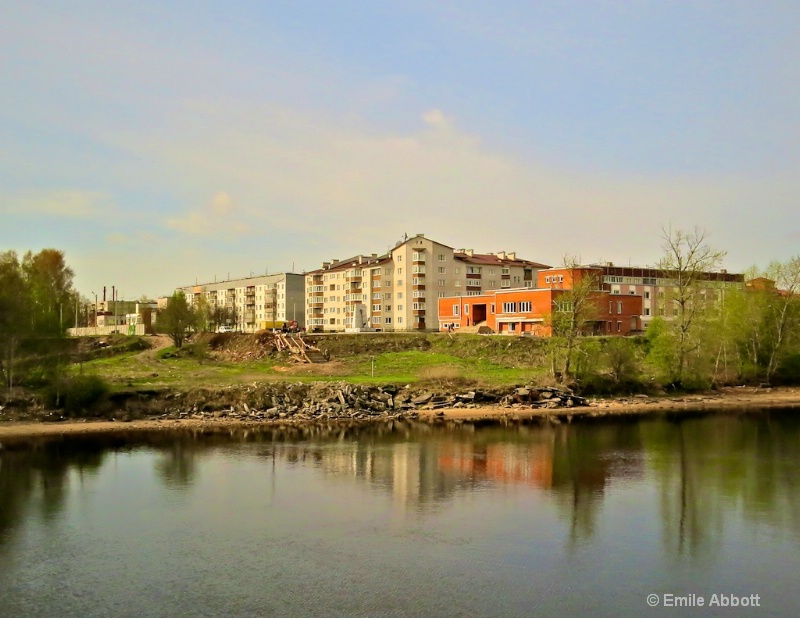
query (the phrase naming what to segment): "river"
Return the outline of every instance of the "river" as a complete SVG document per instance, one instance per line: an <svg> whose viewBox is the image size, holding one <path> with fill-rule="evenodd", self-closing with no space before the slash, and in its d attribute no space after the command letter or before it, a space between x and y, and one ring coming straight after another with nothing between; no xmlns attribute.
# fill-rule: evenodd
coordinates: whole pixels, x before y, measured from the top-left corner
<svg viewBox="0 0 800 618"><path fill-rule="evenodd" d="M800 419L795 411L778 411L520 425L454 423L440 426L396 422L359 429L324 428L122 433L5 442L0 450L0 617L263 616L796 616L800 601Z"/></svg>

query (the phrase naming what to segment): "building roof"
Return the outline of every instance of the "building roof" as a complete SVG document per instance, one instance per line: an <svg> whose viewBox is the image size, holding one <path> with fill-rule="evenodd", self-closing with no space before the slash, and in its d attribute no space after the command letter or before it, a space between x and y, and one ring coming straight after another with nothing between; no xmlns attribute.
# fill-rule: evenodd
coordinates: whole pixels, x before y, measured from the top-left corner
<svg viewBox="0 0 800 618"><path fill-rule="evenodd" d="M333 259L329 262L324 262L321 268L305 272L306 275L315 274L332 271L345 268L349 268L355 265L362 266L374 265L386 262L390 258L386 255L378 257L376 253L371 255L356 255L350 258L342 260Z"/></svg>
<svg viewBox="0 0 800 618"><path fill-rule="evenodd" d="M515 253L506 253L502 252L498 254L490 253L485 254L463 251L459 251L454 253L455 258L469 263L483 265L509 265L526 266L538 269L546 269L551 266L531 261L517 258Z"/></svg>

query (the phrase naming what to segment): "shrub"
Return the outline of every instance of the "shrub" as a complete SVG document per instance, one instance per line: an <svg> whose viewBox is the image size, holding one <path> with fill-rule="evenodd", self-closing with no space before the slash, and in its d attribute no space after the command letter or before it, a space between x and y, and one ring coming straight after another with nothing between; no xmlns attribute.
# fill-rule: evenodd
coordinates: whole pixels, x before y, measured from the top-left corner
<svg viewBox="0 0 800 618"><path fill-rule="evenodd" d="M73 416L82 415L96 415L109 394L109 385L98 375L80 375L57 379L48 386L45 393L46 402L52 407L62 409L69 415Z"/></svg>

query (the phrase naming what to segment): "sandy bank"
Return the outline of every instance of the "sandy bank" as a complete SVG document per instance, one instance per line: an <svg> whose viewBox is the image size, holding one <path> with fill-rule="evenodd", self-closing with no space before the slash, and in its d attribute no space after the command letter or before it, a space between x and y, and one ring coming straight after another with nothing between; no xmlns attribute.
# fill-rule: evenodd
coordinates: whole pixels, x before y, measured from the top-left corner
<svg viewBox="0 0 800 618"><path fill-rule="evenodd" d="M450 408L435 410L418 410L421 419L442 418L456 420L486 420L506 418L531 418L569 415L573 418L587 417L643 415L654 413L674 413L710 410L745 411L773 408L800 408L800 388L785 388L763 389L744 387L732 387L704 394L675 397L647 397L643 396L589 399L589 406L551 409L535 408L524 405L510 407L502 406L492 406L473 408ZM249 421L229 419L202 420L198 419L139 420L127 422L82 420L73 422L45 423L30 423L0 422L0 438L40 435L53 435L100 432L167 430L211 427L277 425L312 423L316 421ZM377 421L386 417L374 417Z"/></svg>

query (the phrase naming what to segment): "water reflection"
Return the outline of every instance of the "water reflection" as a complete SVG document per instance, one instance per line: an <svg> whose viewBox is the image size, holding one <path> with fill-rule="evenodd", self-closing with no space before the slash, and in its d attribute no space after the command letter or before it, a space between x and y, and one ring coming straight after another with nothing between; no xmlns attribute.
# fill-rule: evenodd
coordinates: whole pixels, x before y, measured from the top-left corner
<svg viewBox="0 0 800 618"><path fill-rule="evenodd" d="M477 426L470 424L429 425L393 422L361 428L324 427L165 432L67 437L6 444L0 451L0 551L18 525L33 514L46 522L63 508L69 491L79 491L80 480L105 465L109 453L147 449L153 451L152 465L155 476L165 488L191 490L204 475L204 458L237 448L271 466L273 476L287 466L312 469L332 479L350 479L390 496L397 506L412 511L446 510L456 498L486 489L513 486L545 496L555 508L571 542L588 542L596 535L608 491L633 487L656 496L662 546L670 555L694 557L719 553L734 515L752 523L800 533L800 481L795 472L800 461L800 421L790 413L771 412L761 414L550 425Z"/></svg>

